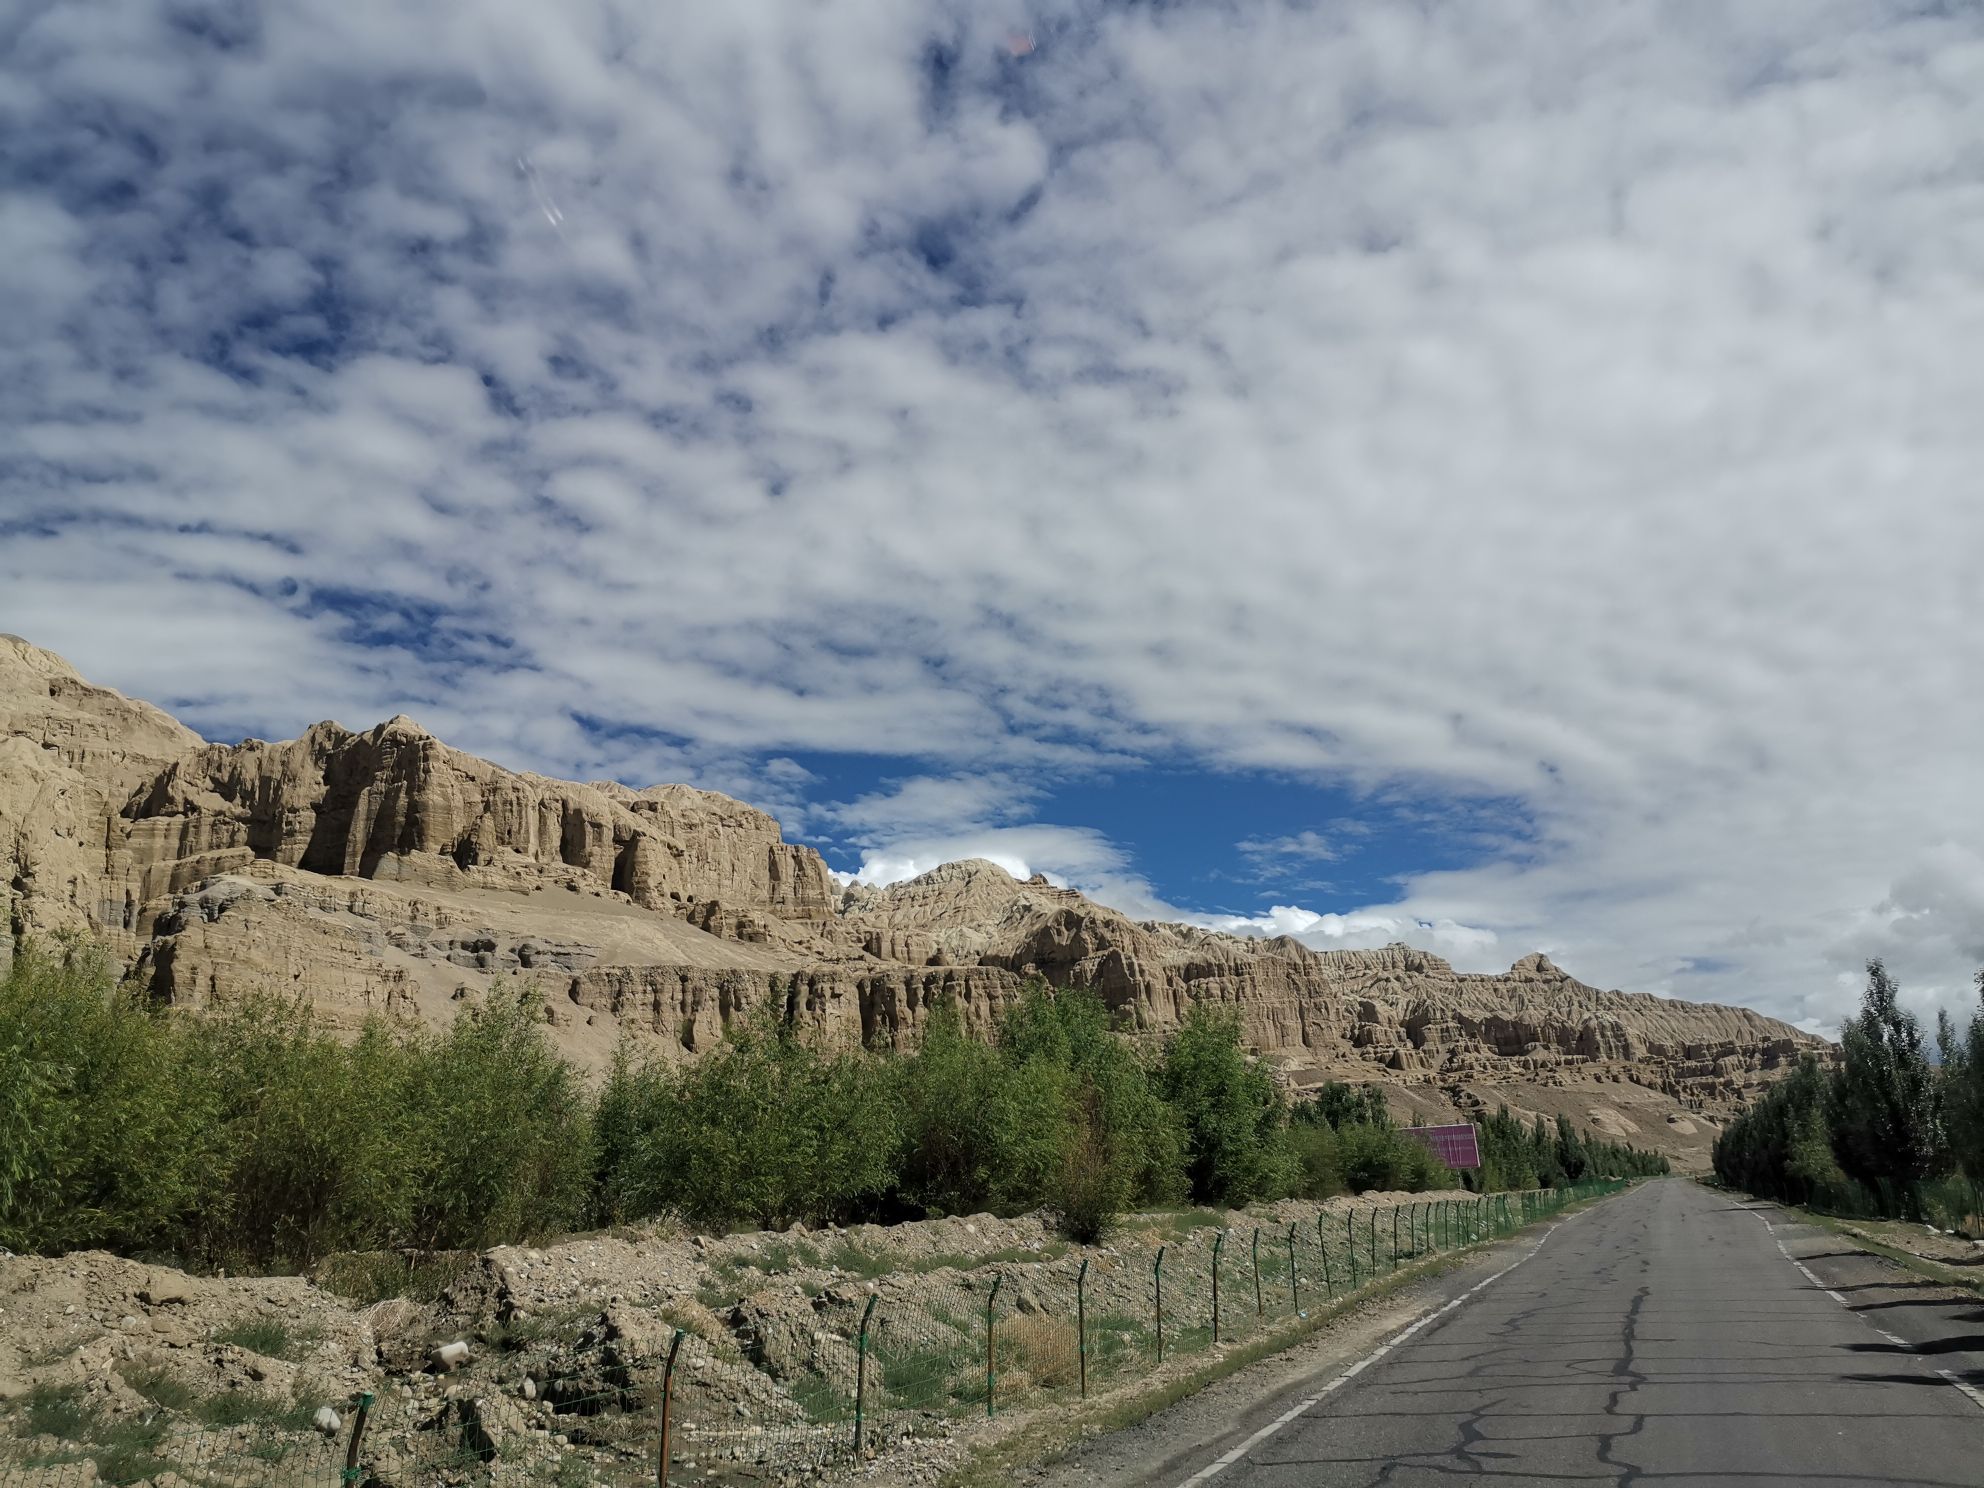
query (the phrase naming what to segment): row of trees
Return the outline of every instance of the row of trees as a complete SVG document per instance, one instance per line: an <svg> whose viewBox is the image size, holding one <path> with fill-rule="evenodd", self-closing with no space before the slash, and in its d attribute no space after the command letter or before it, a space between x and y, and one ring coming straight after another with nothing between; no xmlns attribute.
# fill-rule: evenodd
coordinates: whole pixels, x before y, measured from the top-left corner
<svg viewBox="0 0 1984 1488"><path fill-rule="evenodd" d="M1472 1177L1483 1191L1561 1187L1594 1177L1638 1177L1668 1174L1670 1160L1656 1152L1582 1134L1565 1115L1559 1114L1552 1125L1540 1114L1528 1128L1505 1107L1477 1123L1483 1165Z"/></svg>
<svg viewBox="0 0 1984 1488"><path fill-rule="evenodd" d="M721 1049L688 1066L642 1060L624 1046L596 1091L544 1039L542 1009L528 988L495 992L441 1033L370 1022L354 1043L332 1036L301 1004L253 998L198 1018L160 1014L120 987L102 954L73 946L21 952L0 987L0 1246L46 1253L91 1246L206 1265L301 1265L334 1250L467 1248L673 1212L702 1225L814 1223L1052 1206L1072 1237L1090 1240L1127 1207L1186 1201L1236 1207L1257 1199L1453 1185L1455 1177L1390 1122L1378 1089L1332 1085L1293 1105L1243 1046L1234 1016L1198 1006L1157 1051L1118 1036L1094 995L1029 986L988 1041L971 1035L953 1008L935 1009L914 1052L821 1051L768 1012L737 1024ZM1484 1124L1485 1184L1522 1186L1642 1170L1626 1152L1583 1141L1564 1123L1550 1141L1503 1114Z"/></svg>
<svg viewBox="0 0 1984 1488"><path fill-rule="evenodd" d="M1842 1029L1840 1059L1828 1068L1808 1056L1791 1077L1775 1086L1722 1133L1713 1152L1716 1175L1725 1184L1764 1196L1856 1213L1921 1218L1926 1205L1937 1203L1939 1182L1959 1174L1973 1182L1984 1182L1984 1008L1959 1032L1946 1012L1938 1014L1936 1061L1932 1061L1919 1020L1899 1004L1899 989L1880 960L1869 961L1860 1013Z"/></svg>

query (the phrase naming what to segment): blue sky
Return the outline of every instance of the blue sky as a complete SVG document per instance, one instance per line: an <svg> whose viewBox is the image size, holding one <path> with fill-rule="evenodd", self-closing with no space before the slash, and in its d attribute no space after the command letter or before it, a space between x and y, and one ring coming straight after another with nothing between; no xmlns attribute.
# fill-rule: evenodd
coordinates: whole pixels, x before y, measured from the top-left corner
<svg viewBox="0 0 1984 1488"><path fill-rule="evenodd" d="M462 748L562 776L693 781L765 805L841 869L887 878L966 852L1053 874L1126 909L1343 947L1406 939L1483 970L1541 948L1591 982L1740 1002L1826 1028L1850 1005L1865 956L1886 954L1920 1005L1966 1006L1984 950L1984 635L1974 591L1984 447L1984 24L1975 8L1884 0L1288 4L742 0L720 5L75 0L14 7L0 32L0 623L223 738L409 713Z"/></svg>

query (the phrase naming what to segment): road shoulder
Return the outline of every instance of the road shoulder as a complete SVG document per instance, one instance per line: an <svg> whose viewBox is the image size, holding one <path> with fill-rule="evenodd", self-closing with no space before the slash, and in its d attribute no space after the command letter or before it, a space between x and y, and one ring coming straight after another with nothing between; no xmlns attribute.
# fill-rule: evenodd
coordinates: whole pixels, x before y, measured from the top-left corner
<svg viewBox="0 0 1984 1488"><path fill-rule="evenodd" d="M1313 1334L1175 1399L1128 1412L1134 1419L1094 1420L1083 1423L1042 1421L1012 1453L993 1452L949 1481L963 1487L1006 1482L1033 1488L1120 1488L1180 1480L1275 1419L1295 1400L1320 1388L1417 1322L1428 1318L1533 1250L1550 1227L1542 1227L1430 1264L1424 1272L1404 1275L1384 1294L1351 1304ZM1039 1434L1060 1430L1058 1440Z"/></svg>
<svg viewBox="0 0 1984 1488"><path fill-rule="evenodd" d="M1855 1231L1851 1225L1760 1200L1751 1207L1790 1260L1808 1276L1815 1287L1868 1325L1869 1338L1854 1346L1874 1368L1884 1358L1906 1357L1928 1361L1937 1372L1984 1407L1984 1290L1967 1275L1946 1276L1949 1268L1903 1253Z"/></svg>

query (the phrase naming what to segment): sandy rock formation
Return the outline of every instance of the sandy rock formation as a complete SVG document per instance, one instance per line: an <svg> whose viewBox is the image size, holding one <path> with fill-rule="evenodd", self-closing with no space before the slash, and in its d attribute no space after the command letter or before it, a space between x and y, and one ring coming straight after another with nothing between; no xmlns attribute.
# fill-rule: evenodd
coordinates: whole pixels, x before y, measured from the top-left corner
<svg viewBox="0 0 1984 1488"><path fill-rule="evenodd" d="M735 1019L770 1006L830 1044L912 1042L934 1003L953 999L971 1025L987 1029L1030 976L1094 989L1138 1032L1161 1035L1200 1000L1233 1007L1255 1049L1299 1084L1323 1077L1386 1080L1404 1102L1454 1112L1503 1091L1577 1090L1629 1127L1628 1139L1699 1156L1713 1136L1712 1118L1821 1041L1748 1011L1595 989L1535 955L1496 975L1460 974L1439 957L1407 947L1335 952L1129 918L1040 878L1021 883L984 859L950 863L903 884L837 886L817 852L784 842L774 818L729 798L680 785L575 784L512 771L447 747L404 716L359 733L325 721L291 741L208 744L156 708L84 682L60 657L8 636L0 639L0 902L9 936L81 929L103 937L161 999L200 1006L268 988L307 995L335 1027L377 1014L439 1023L501 976L530 977L546 992L552 1036L572 1055L597 1066L627 1033L669 1058L693 1058L715 1046ZM1643 1091L1649 1103L1599 1098L1621 1084Z"/></svg>

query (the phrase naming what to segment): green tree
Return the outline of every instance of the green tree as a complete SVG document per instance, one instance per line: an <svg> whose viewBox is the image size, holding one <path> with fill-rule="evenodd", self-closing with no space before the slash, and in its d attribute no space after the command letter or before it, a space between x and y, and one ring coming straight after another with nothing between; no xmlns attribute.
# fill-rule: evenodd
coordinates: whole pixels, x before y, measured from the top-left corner
<svg viewBox="0 0 1984 1488"><path fill-rule="evenodd" d="M109 960L100 949L76 939L20 946L0 987L0 1135L0 1244L17 1250L53 1252L97 1246L126 1252L175 1249L190 1217L198 1214L225 1159L211 1082L188 1052L180 1023L153 1016L136 994L119 986Z"/></svg>
<svg viewBox="0 0 1984 1488"><path fill-rule="evenodd" d="M722 1046L695 1064L667 1073L651 1067L629 1067L609 1089L611 1133L618 1166L604 1183L621 1212L642 1215L672 1210L703 1224L727 1224L741 1219L771 1228L850 1217L885 1194L895 1181L901 1126L900 1096L890 1080L878 1079L870 1056L821 1054L769 1011L733 1023Z"/></svg>
<svg viewBox="0 0 1984 1488"><path fill-rule="evenodd" d="M1183 1138L1178 1115L1164 1102L1136 1048L1114 1031L1108 1010L1092 989L1051 989L1043 980L1033 978L1000 1023L997 1048L1009 1068L1039 1061L1073 1074L1070 1095L1083 1110L1068 1113L1070 1140L1077 1126L1088 1120L1112 1174L1111 1183L1128 1200L1161 1201L1179 1196Z"/></svg>
<svg viewBox="0 0 1984 1488"><path fill-rule="evenodd" d="M1191 1195L1197 1202L1234 1207L1285 1192L1293 1176L1293 1158L1280 1138L1285 1115L1281 1095L1270 1075L1243 1053L1238 1017L1197 1002L1168 1042L1158 1073L1158 1088L1177 1113L1184 1136L1185 1171Z"/></svg>
<svg viewBox="0 0 1984 1488"><path fill-rule="evenodd" d="M1567 1115L1560 1112L1556 1119L1555 1136L1556 1168L1568 1183L1575 1183L1584 1178L1588 1164L1585 1143Z"/></svg>
<svg viewBox="0 0 1984 1488"><path fill-rule="evenodd" d="M1841 1167L1863 1183L1889 1187L1904 1210L1913 1206L1913 1185L1940 1168L1944 1154L1935 1078L1925 1053L1918 1019L1899 1005L1898 989L1879 959L1867 963L1868 981L1859 1015L1842 1029L1842 1066L1834 1090L1832 1126Z"/></svg>
<svg viewBox="0 0 1984 1488"><path fill-rule="evenodd" d="M955 1003L946 998L927 1011L919 1045L899 1069L903 1140L899 1184L909 1202L935 1214L973 1213L989 1204L1003 1158L999 1140L1008 1123L992 1114L1008 1094L1004 1087L1004 1066L996 1050L968 1034Z"/></svg>
<svg viewBox="0 0 1984 1488"><path fill-rule="evenodd" d="M1945 1129L1952 1158L1959 1169L1973 1181L1984 1181L1984 1007L1970 1017L1961 1037L1945 1022L1941 1031L1942 1057L1941 1086ZM1984 971L1976 977L1980 1003L1984 1005Z"/></svg>

